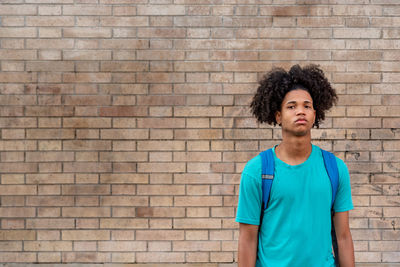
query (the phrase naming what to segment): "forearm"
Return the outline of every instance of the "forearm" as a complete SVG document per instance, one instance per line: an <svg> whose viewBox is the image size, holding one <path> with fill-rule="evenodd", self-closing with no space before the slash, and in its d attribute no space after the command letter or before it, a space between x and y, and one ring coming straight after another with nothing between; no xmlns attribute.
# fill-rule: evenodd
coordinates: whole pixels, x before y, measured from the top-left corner
<svg viewBox="0 0 400 267"><path fill-rule="evenodd" d="M340 267L354 267L355 265L354 252L354 248L352 239L351 235L341 239L338 239L339 259Z"/></svg>
<svg viewBox="0 0 400 267"><path fill-rule="evenodd" d="M258 242L257 238L253 239L248 239L242 236L239 236L238 253L238 267L254 267L256 262L257 252L257 242Z"/></svg>

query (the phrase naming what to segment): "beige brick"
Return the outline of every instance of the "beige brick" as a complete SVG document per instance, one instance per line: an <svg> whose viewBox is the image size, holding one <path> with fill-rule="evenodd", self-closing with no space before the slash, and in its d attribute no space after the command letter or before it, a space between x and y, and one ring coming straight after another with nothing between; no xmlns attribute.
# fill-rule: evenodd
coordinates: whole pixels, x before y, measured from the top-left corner
<svg viewBox="0 0 400 267"><path fill-rule="evenodd" d="M0 216L4 218L7 217L35 217L35 209L33 208L15 207L2 207L4 208L0 208Z"/></svg>
<svg viewBox="0 0 400 267"><path fill-rule="evenodd" d="M155 262L166 263L173 263L184 262L184 257L185 253L177 252L140 252L136 253L136 259L138 263L151 263Z"/></svg>
<svg viewBox="0 0 400 267"><path fill-rule="evenodd" d="M95 218L102 217L110 217L111 213L111 212L110 208L104 207L99 208L93 207L86 208L80 207L76 207L72 208L63 207L62 210L62 216L65 217L97 217Z"/></svg>
<svg viewBox="0 0 400 267"><path fill-rule="evenodd" d="M137 188L137 194L140 195L169 195L171 194L175 196L176 195L181 195L185 194L185 187L181 185L161 185L163 186L155 185L138 185Z"/></svg>
<svg viewBox="0 0 400 267"><path fill-rule="evenodd" d="M146 174L101 174L100 177L100 182L103 183L123 184L130 183L135 184L148 183L148 175Z"/></svg>
<svg viewBox="0 0 400 267"><path fill-rule="evenodd" d="M179 196L175 197L175 206L221 206L222 202L222 201L221 197L217 196Z"/></svg>
<svg viewBox="0 0 400 267"><path fill-rule="evenodd" d="M36 254L34 253L26 253L22 252L18 253L6 252L1 252L0 255L0 262L5 262L3 263L12 262L26 262L24 263L35 262L36 260Z"/></svg>
<svg viewBox="0 0 400 267"><path fill-rule="evenodd" d="M125 27L138 27L143 26L141 27L149 26L149 21L148 17L143 16L125 17L118 17L114 16L108 17L110 16L105 16L100 18L100 25L106 27L116 26Z"/></svg>
<svg viewBox="0 0 400 267"><path fill-rule="evenodd" d="M78 262L95 263L111 262L111 257L109 253L93 252L66 252L62 254L62 262Z"/></svg>
<svg viewBox="0 0 400 267"><path fill-rule="evenodd" d="M141 172L168 172L166 173L173 172L171 173L180 172L184 172L185 170L185 164L183 163L138 163L138 171Z"/></svg>
<svg viewBox="0 0 400 267"><path fill-rule="evenodd" d="M71 251L72 249L72 242L66 241L25 241L24 244L24 250L27 251Z"/></svg>
<svg viewBox="0 0 400 267"><path fill-rule="evenodd" d="M0 195L4 196L5 195L36 195L37 193L37 187L33 185L0 185ZM4 165L0 165L0 169L5 172L6 172L5 168L1 167ZM16 171L11 171L14 172Z"/></svg>
<svg viewBox="0 0 400 267"><path fill-rule="evenodd" d="M129 262L135 262L135 253L112 253L112 262L118 262L122 263Z"/></svg>
<svg viewBox="0 0 400 267"><path fill-rule="evenodd" d="M222 183L222 176L219 174L175 174L175 178L174 180L175 184L218 184Z"/></svg>
<svg viewBox="0 0 400 267"><path fill-rule="evenodd" d="M4 241L0 243L0 247L2 252L11 251L21 251L22 249L22 242L15 242L9 241L11 242L5 241Z"/></svg>
<svg viewBox="0 0 400 267"><path fill-rule="evenodd" d="M109 240L110 236L110 231L106 230L63 230L62 233L62 240Z"/></svg>
<svg viewBox="0 0 400 267"><path fill-rule="evenodd" d="M216 241L173 241L173 251L219 251L220 249L220 242Z"/></svg>
<svg viewBox="0 0 400 267"><path fill-rule="evenodd" d="M59 252L41 252L39 253L38 254L38 262L48 263L61 262L61 253Z"/></svg>
<svg viewBox="0 0 400 267"><path fill-rule="evenodd" d="M69 229L74 228L74 219L27 219L26 222L26 227L29 229Z"/></svg>
<svg viewBox="0 0 400 267"><path fill-rule="evenodd" d="M29 206L73 206L74 204L74 198L70 196L27 196L26 199L26 205Z"/></svg>
<svg viewBox="0 0 400 267"><path fill-rule="evenodd" d="M46 229L48 230L37 230L37 240L60 240L61 234L59 230L50 230Z"/></svg>
<svg viewBox="0 0 400 267"><path fill-rule="evenodd" d="M26 26L51 26L55 27L57 26L61 27L70 26L74 26L74 18L70 16L31 16L33 17L28 16L27 18L26 16Z"/></svg>
<svg viewBox="0 0 400 267"><path fill-rule="evenodd" d="M101 241L99 242L98 243L99 251L107 251L105 252L114 251L146 251L146 242L140 241Z"/></svg>
<svg viewBox="0 0 400 267"><path fill-rule="evenodd" d="M222 225L221 220L219 219L207 219L201 218L203 219L194 218L196 219L174 219L174 229L220 229Z"/></svg>
<svg viewBox="0 0 400 267"><path fill-rule="evenodd" d="M371 110L371 115L374 116L378 116L393 117L397 117L400 111L400 106L389 106L391 107L385 106L380 106L378 107L372 107Z"/></svg>
<svg viewBox="0 0 400 267"><path fill-rule="evenodd" d="M64 5L63 8L63 14L66 15L98 15L102 16L111 15L111 11L112 7L110 6L98 6L92 5L94 6L80 5L76 5L72 6Z"/></svg>
<svg viewBox="0 0 400 267"><path fill-rule="evenodd" d="M101 206L148 206L149 201L147 196L102 196L100 199Z"/></svg>
<svg viewBox="0 0 400 267"><path fill-rule="evenodd" d="M117 228L118 229L144 229L148 228L148 220L146 219L108 219L104 218L106 219L100 219L100 228L103 229ZM103 231L101 232L105 232L107 231Z"/></svg>

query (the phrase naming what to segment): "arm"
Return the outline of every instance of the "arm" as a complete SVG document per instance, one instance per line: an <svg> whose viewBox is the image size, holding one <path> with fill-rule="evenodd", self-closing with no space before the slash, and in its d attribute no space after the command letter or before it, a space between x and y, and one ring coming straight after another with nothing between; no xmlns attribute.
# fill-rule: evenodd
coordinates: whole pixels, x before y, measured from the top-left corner
<svg viewBox="0 0 400 267"><path fill-rule="evenodd" d="M239 232L238 255L238 267L254 267L256 262L257 253L258 237L258 225L252 225L248 224L240 223L239 228Z"/></svg>
<svg viewBox="0 0 400 267"><path fill-rule="evenodd" d="M354 250L353 243L351 234L349 226L349 220L348 211L344 212L339 212L335 213L334 218L334 223L336 234L338 244L339 256L339 263L340 267L355 267Z"/></svg>

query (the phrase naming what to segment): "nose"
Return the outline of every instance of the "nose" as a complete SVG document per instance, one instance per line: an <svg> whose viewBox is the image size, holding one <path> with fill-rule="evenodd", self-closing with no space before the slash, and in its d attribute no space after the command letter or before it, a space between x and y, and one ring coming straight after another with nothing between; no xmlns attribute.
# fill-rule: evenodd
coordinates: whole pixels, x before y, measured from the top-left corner
<svg viewBox="0 0 400 267"><path fill-rule="evenodd" d="M301 106L299 106L296 110L296 115L305 115L305 108Z"/></svg>

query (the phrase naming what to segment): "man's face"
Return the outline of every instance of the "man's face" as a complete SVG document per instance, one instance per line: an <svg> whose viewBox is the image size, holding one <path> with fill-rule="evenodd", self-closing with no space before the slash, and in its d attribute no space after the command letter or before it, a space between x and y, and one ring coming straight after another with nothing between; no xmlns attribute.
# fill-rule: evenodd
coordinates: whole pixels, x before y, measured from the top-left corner
<svg viewBox="0 0 400 267"><path fill-rule="evenodd" d="M291 91L286 94L282 102L281 107L281 111L276 113L276 120L281 126L283 131L296 136L302 136L310 133L311 128L312 128L315 121L315 116L316 112L313 107L313 103L311 95L306 91L301 89L297 89Z"/></svg>

